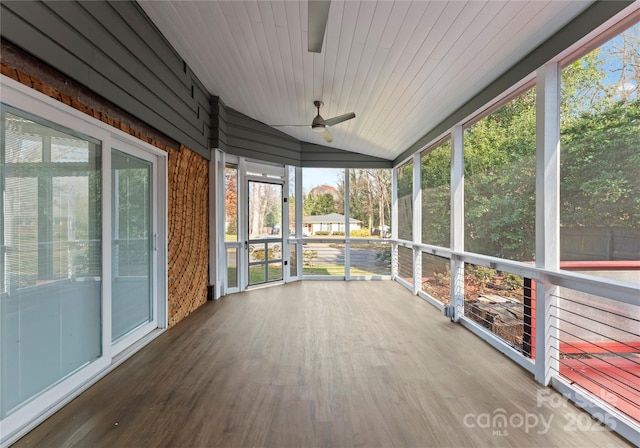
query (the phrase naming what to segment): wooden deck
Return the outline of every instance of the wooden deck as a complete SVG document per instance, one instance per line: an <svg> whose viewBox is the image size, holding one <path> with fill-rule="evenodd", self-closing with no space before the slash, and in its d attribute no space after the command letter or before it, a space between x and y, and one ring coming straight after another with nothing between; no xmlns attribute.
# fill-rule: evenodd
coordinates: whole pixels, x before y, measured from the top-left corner
<svg viewBox="0 0 640 448"><path fill-rule="evenodd" d="M546 401L537 408L536 398L552 392L536 384L531 375L459 325L453 324L433 307L392 281L306 281L233 295L207 304L163 335L19 441L15 447L314 447L382 446L387 447L455 447L478 446L509 447L602 447L629 446L622 439L598 426L570 404L552 407L561 400Z"/></svg>

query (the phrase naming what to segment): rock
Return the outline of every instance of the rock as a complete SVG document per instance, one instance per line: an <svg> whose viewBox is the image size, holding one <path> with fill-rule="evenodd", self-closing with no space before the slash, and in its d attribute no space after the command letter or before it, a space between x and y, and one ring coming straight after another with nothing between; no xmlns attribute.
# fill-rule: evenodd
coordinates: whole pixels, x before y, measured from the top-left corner
<svg viewBox="0 0 640 448"><path fill-rule="evenodd" d="M484 326L498 336L513 344L522 346L524 326L524 305L511 299L495 295L484 295L475 300L465 302L465 313L468 317Z"/></svg>

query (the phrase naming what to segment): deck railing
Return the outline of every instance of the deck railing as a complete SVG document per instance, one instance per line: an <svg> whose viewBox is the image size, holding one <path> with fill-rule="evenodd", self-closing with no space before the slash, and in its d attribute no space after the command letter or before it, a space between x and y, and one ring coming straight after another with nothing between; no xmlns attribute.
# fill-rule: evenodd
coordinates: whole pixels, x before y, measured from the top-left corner
<svg viewBox="0 0 640 448"><path fill-rule="evenodd" d="M374 238L303 238L302 255L303 274L305 279L317 278L326 279L391 279L391 244L388 239Z"/></svg>
<svg viewBox="0 0 640 448"><path fill-rule="evenodd" d="M614 269L600 262L600 267L587 264L561 263L561 270L553 271L538 268L530 264L394 239L392 253L394 279L443 311L533 374L538 382L546 386L551 385L605 424L630 440L640 440L640 284L606 277L594 276L594 269ZM630 270L624 278L640 278L640 262L626 262L616 268ZM404 278L412 271L412 279Z"/></svg>
<svg viewBox="0 0 640 448"><path fill-rule="evenodd" d="M583 389L592 393L637 423L640 423L640 306L610 300L606 298L578 292L567 288L563 288L552 296L550 332L550 337L554 339L551 368L554 373Z"/></svg>

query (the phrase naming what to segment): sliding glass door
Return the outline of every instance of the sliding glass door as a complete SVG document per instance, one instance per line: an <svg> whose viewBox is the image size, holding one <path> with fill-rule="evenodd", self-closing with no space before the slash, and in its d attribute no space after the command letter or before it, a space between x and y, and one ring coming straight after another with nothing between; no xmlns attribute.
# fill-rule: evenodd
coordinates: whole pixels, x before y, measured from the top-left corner
<svg viewBox="0 0 640 448"><path fill-rule="evenodd" d="M153 213L153 165L151 161L136 157L114 149L112 153L112 318L112 341L116 342L137 329L154 321L154 303L153 252L154 248Z"/></svg>
<svg viewBox="0 0 640 448"><path fill-rule="evenodd" d="M5 418L21 405L103 355L101 311L102 298L101 163L102 148L100 142L8 107L2 106L2 147L0 151L0 320L0 420Z"/></svg>
<svg viewBox="0 0 640 448"><path fill-rule="evenodd" d="M166 158L164 153L125 136L111 134L100 127L63 114L59 109L38 103L39 110L28 112L4 104L0 106L0 375L0 420L3 437L30 422L45 409L55 405L112 364L113 359L156 329L166 327Z"/></svg>

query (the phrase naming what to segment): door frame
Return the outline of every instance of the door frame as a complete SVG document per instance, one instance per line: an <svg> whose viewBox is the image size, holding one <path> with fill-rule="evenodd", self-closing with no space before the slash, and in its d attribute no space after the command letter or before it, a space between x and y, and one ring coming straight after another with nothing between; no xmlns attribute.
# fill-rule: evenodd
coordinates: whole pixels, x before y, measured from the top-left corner
<svg viewBox="0 0 640 448"><path fill-rule="evenodd" d="M244 291L248 288L248 256L248 248L244 250L244 242L248 240L248 206L240 206L248 202L248 180L270 183L277 183L283 185L282 225L283 283L301 280L302 254L301 224L302 218L302 201L296 201L296 238L291 238L291 243L296 245L296 277L290 275L289 200L291 194L302 199L301 168L253 160L226 153L220 149L216 149L215 157L212 157L211 184L215 186L215 191L210 195L212 216L210 229L215 236L212 240L211 253L210 282L213 286L213 298L217 299L228 294ZM243 236L236 241L225 241L226 202L225 191L225 168L228 164L237 167L237 234ZM237 286L229 287L228 282L227 249L235 249L237 256ZM290 191L289 173L292 168L295 174L295 191Z"/></svg>
<svg viewBox="0 0 640 448"><path fill-rule="evenodd" d="M288 258L285 251L285 229L284 216L287 210L285 210L285 179L278 179L270 177L255 176L248 174L244 180L244 186L246 197L246 207L244 220L244 233L243 252L245 252L245 262L242 266L242 270L245 274L246 284L245 289L256 287L260 287L271 284L275 284L285 282L285 272L288 267ZM249 220L250 216L249 209L250 205L249 190L249 186L251 182L264 184L277 185L281 187L280 203L281 219L281 229L279 238L267 239L264 241L268 248L268 244L276 242L280 243L281 250L282 274L282 278L278 280L269 281L267 277L268 268L265 268L265 281L251 285L250 282L250 271L251 263L250 258L251 240L249 236ZM260 264L269 265L266 262Z"/></svg>

